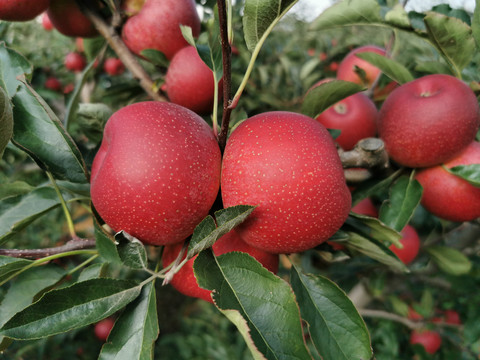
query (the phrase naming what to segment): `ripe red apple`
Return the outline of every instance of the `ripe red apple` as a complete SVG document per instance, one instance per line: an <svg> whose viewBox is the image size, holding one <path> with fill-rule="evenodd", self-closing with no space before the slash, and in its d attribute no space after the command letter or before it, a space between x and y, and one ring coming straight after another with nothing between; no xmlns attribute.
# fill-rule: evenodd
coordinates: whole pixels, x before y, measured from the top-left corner
<svg viewBox="0 0 480 360"><path fill-rule="evenodd" d="M61 91L62 87L62 85L60 81L55 77L53 76L51 76L46 79L45 84L44 83L45 88L55 91Z"/></svg>
<svg viewBox="0 0 480 360"><path fill-rule="evenodd" d="M340 63L338 67L337 74L338 79L344 80L360 84L363 84L362 78L355 72L355 66L365 71L366 86L371 86L381 72L378 68L355 55L359 53L370 52L379 54L385 56L386 52L384 48L372 45L368 45L352 49Z"/></svg>
<svg viewBox="0 0 480 360"><path fill-rule="evenodd" d="M295 113L278 111L259 114L246 120L235 129L228 140L224 154L221 183L223 203L227 207L242 204L257 206L248 219L235 229L244 241L253 246L272 253L287 253L300 252L314 247L325 241L337 231L347 218L351 205L351 195L346 185L342 166L334 143L328 132L321 124L306 116Z"/></svg>
<svg viewBox="0 0 480 360"><path fill-rule="evenodd" d="M194 0L146 0L139 13L129 18L123 27L122 38L131 51L139 56L144 49L154 49L162 52L168 59L172 59L176 52L188 45L181 32L180 25L190 26L195 37L199 35L200 31L200 21Z"/></svg>
<svg viewBox="0 0 480 360"><path fill-rule="evenodd" d="M92 202L102 219L116 231L123 230L145 243L156 245L171 244L182 241L192 233L195 227L208 213L217 196L220 181L221 153L212 130L202 118L193 112L175 104L164 102L142 102L127 106L114 113L105 126L103 141L93 163L91 173L91 194Z"/></svg>
<svg viewBox="0 0 480 360"><path fill-rule="evenodd" d="M74 90L75 86L73 83L68 83L68 85L67 83L63 89L63 93L65 94L68 94L72 92Z"/></svg>
<svg viewBox="0 0 480 360"><path fill-rule="evenodd" d="M70 52L65 56L64 63L65 67L69 70L75 72L80 72L85 68L87 63L85 57L79 53L75 52Z"/></svg>
<svg viewBox="0 0 480 360"><path fill-rule="evenodd" d="M445 310L444 313L445 322L449 324L457 325L461 325L462 323L460 316L458 312L454 310Z"/></svg>
<svg viewBox="0 0 480 360"><path fill-rule="evenodd" d="M43 28L47 31L50 31L54 29L54 27L48 16L49 15L45 12L44 12L41 19Z"/></svg>
<svg viewBox="0 0 480 360"><path fill-rule="evenodd" d="M413 330L410 337L410 344L418 344L422 345L427 353L432 354L436 353L440 347L442 342L442 338L437 332L429 330Z"/></svg>
<svg viewBox="0 0 480 360"><path fill-rule="evenodd" d="M216 242L212 248L215 255L218 256L229 252L236 251L247 253L252 256L271 272L276 273L278 269L279 260L278 255L268 253L250 246L240 239L240 238L234 231L230 231ZM185 295L202 299L213 303L210 290L203 289L198 286L193 270L193 264L196 257L190 259L172 279L171 285L180 292ZM178 244L170 245L165 247L162 257L162 262L165 267L173 262L179 254L183 244Z"/></svg>
<svg viewBox="0 0 480 360"><path fill-rule="evenodd" d="M400 86L391 93L383 104L379 114L378 126L379 136L384 140L387 152L394 161L401 165L409 167L426 167L440 164L453 158L469 145L474 139L480 123L478 101L472 90L460 80L452 76L439 74L425 76Z"/></svg>
<svg viewBox="0 0 480 360"><path fill-rule="evenodd" d="M392 252L405 264L409 264L415 259L418 254L420 247L420 239L415 229L411 225L406 225L402 231L401 230L402 237L399 242L403 245L403 248L398 248L393 244L389 247Z"/></svg>
<svg viewBox="0 0 480 360"><path fill-rule="evenodd" d="M50 5L47 12L50 19L56 29L64 35L72 37L79 37L86 38L98 36L98 33L92 22L82 13L75 0L50 0Z"/></svg>
<svg viewBox="0 0 480 360"><path fill-rule="evenodd" d="M100 341L105 342L107 339L113 327L115 322L114 319L110 318L106 318L102 320L95 324L94 329L94 333L95 335Z"/></svg>
<svg viewBox="0 0 480 360"><path fill-rule="evenodd" d="M460 222L465 221L470 221L480 217L480 188L474 186L461 178L449 173L440 165L421 170L417 173L416 178L423 187L423 191L421 203L431 213L443 219ZM467 148L453 159L443 164L447 168L451 168L460 165L480 164L480 143L476 142L472 142Z"/></svg>
<svg viewBox="0 0 480 360"><path fill-rule="evenodd" d="M125 71L125 67L123 63L120 59L116 58L107 58L104 63L103 68L106 73L112 76L116 76L121 74Z"/></svg>
<svg viewBox="0 0 480 360"><path fill-rule="evenodd" d="M211 70L201 59L194 46L186 46L176 53L169 65L166 76L166 92L171 102L184 106L197 113L202 114L207 114L212 112L214 100L214 78Z"/></svg>
<svg viewBox="0 0 480 360"><path fill-rule="evenodd" d="M40 14L45 11L49 5L50 0L34 0L36 1L28 0L0 0L0 20L11 21L28 21L33 19Z"/></svg>
<svg viewBox="0 0 480 360"><path fill-rule="evenodd" d="M351 211L358 214L365 215L366 215L377 218L379 214L377 207L375 206L370 198L365 198L352 207Z"/></svg>

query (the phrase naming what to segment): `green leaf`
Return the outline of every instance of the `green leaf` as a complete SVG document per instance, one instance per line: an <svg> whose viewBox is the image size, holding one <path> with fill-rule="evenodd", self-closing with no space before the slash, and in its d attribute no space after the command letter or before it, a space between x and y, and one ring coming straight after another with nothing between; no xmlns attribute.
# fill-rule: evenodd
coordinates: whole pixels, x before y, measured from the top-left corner
<svg viewBox="0 0 480 360"><path fill-rule="evenodd" d="M0 256L0 284L7 279L16 272L31 264L33 261L29 260L5 256Z"/></svg>
<svg viewBox="0 0 480 360"><path fill-rule="evenodd" d="M446 168L446 170L454 175L459 177L467 181L474 186L480 187L480 164L471 164L469 165L461 165L450 168Z"/></svg>
<svg viewBox="0 0 480 360"><path fill-rule="evenodd" d="M243 23L244 36L247 47L251 52L254 49L260 41L262 37L266 36L278 22L298 0L245 0Z"/></svg>
<svg viewBox="0 0 480 360"><path fill-rule="evenodd" d="M94 233L96 241L96 247L101 257L108 262L121 264L122 262L118 253L115 239L106 232L101 226L96 218L94 220Z"/></svg>
<svg viewBox="0 0 480 360"><path fill-rule="evenodd" d="M480 0L476 0L476 4L472 19L472 33L476 43L477 47L480 48Z"/></svg>
<svg viewBox="0 0 480 360"><path fill-rule="evenodd" d="M41 338L65 332L94 323L113 314L135 299L140 293L141 287L130 281L102 278L76 283L68 287L45 293L39 300L15 315L0 330L0 335L16 339L28 340Z"/></svg>
<svg viewBox="0 0 480 360"><path fill-rule="evenodd" d="M115 239L118 243L117 249L119 256L121 260L124 265L133 269L146 269L148 264L146 250L143 244L137 239L126 233L122 231L115 235Z"/></svg>
<svg viewBox="0 0 480 360"><path fill-rule="evenodd" d="M105 269L108 265L105 263L97 263L92 265L91 265L83 269L79 276L77 281L80 282L84 281L101 277L104 277L105 273Z"/></svg>
<svg viewBox="0 0 480 360"><path fill-rule="evenodd" d="M3 79L3 85L0 85L8 94L9 99L13 97L21 83L18 79L21 79L25 77L30 78L33 69L31 64L19 53L5 46L6 43L0 42L0 79Z"/></svg>
<svg viewBox="0 0 480 360"><path fill-rule="evenodd" d="M419 182L414 177L414 172L412 172L411 177L403 176L395 182L395 183L391 188L390 197L381 205L379 219L385 224L400 232L410 220L422 197L423 189Z"/></svg>
<svg viewBox="0 0 480 360"><path fill-rule="evenodd" d="M402 169L399 169L388 177L379 181L375 179L363 182L356 188L352 195L352 204L355 205L360 201L365 198L370 197L373 195L378 194L387 190L395 179L402 173Z"/></svg>
<svg viewBox="0 0 480 360"><path fill-rule="evenodd" d="M405 10L403 5L399 4L396 4L392 9L385 14L385 21L388 23L401 28L411 29L410 18L409 20L408 14Z"/></svg>
<svg viewBox="0 0 480 360"><path fill-rule="evenodd" d="M389 245L392 243L401 248L400 240L402 236L399 232L386 225L376 218L351 212L349 217L345 223L345 228L349 230L353 230L358 233L365 236L376 240L382 243Z"/></svg>
<svg viewBox="0 0 480 360"><path fill-rule="evenodd" d="M169 65L169 61L162 51L161 53L161 51L154 49L146 49L141 51L141 56L145 57L145 58L153 64L160 67L165 67L166 69Z"/></svg>
<svg viewBox="0 0 480 360"><path fill-rule="evenodd" d="M362 86L348 81L338 80L333 80L324 83L310 90L305 97L302 106L302 113L313 118L314 118L331 106L345 98L366 89Z"/></svg>
<svg viewBox="0 0 480 360"><path fill-rule="evenodd" d="M362 318L349 298L336 284L323 276L304 274L299 271L295 265L291 269L291 283L301 310L302 318L308 323L310 335L317 350L324 360L345 360L370 359L373 355L369 333Z"/></svg>
<svg viewBox="0 0 480 360"><path fill-rule="evenodd" d="M13 181L15 182L1 184L0 191L0 200L20 195L24 195L34 190L34 187L23 181Z"/></svg>
<svg viewBox="0 0 480 360"><path fill-rule="evenodd" d="M468 258L462 253L456 249L439 245L434 246L426 247L426 250L430 255L432 259L442 271L452 275L464 275L469 273L472 267L472 264Z"/></svg>
<svg viewBox="0 0 480 360"><path fill-rule="evenodd" d="M299 311L291 288L287 283L264 268L253 258L249 254L234 252L215 257L210 249L200 253L194 263L194 270L199 286L213 291L213 298L218 308L232 319L239 329L256 357L260 358L258 352L262 354L265 359L291 359L311 359L304 342ZM251 332L246 333L244 320ZM266 314L275 314L270 317Z"/></svg>
<svg viewBox="0 0 480 360"><path fill-rule="evenodd" d="M11 138L13 134L13 113L11 104L7 94L4 89L0 87L0 158L2 157L5 149Z"/></svg>
<svg viewBox="0 0 480 360"><path fill-rule="evenodd" d="M450 67L444 63L435 61L424 61L426 62L421 62L416 65L415 67L415 71L423 73L432 74L443 74L454 75L453 71L452 71L451 67Z"/></svg>
<svg viewBox="0 0 480 360"><path fill-rule="evenodd" d="M400 84L404 84L415 79L408 69L401 64L396 61L376 53L368 52L355 54L356 56L374 65L379 68L382 72L393 80Z"/></svg>
<svg viewBox="0 0 480 360"><path fill-rule="evenodd" d="M321 30L343 26L350 26L358 24L368 24L381 23L382 19L380 15L380 6L376 0L345 0L337 3L327 9L322 13L312 22L311 27L312 30Z"/></svg>
<svg viewBox="0 0 480 360"><path fill-rule="evenodd" d="M89 38L83 38L84 51L87 59L90 62L94 61L97 56L106 44L106 40L104 37L98 36L99 37Z"/></svg>
<svg viewBox="0 0 480 360"><path fill-rule="evenodd" d="M12 100L14 107L13 111L14 117L14 133L12 141L15 145L27 153L45 170L50 172L57 178L63 180L68 180L77 183L84 183L88 182L88 176L85 163L80 152L75 143L56 116L42 98L30 87L26 84L22 83L18 91Z"/></svg>
<svg viewBox="0 0 480 360"><path fill-rule="evenodd" d="M472 35L472 29L465 23L459 19L450 17L430 11L424 19L428 34L430 40L440 53L455 70L458 77L462 71L470 62L475 52L475 41Z"/></svg>
<svg viewBox="0 0 480 360"><path fill-rule="evenodd" d="M137 360L146 360L153 359L154 344L159 332L156 304L156 300L154 283L152 282L143 287L141 294L134 302L130 303L115 324L108 338L108 342L103 346L98 360L120 359Z"/></svg>
<svg viewBox="0 0 480 360"><path fill-rule="evenodd" d="M91 140L96 143L100 143L102 139L104 127L107 121L113 113L111 109L108 105L100 103L80 103L78 106L78 110L76 114L76 122L80 127L82 132Z"/></svg>

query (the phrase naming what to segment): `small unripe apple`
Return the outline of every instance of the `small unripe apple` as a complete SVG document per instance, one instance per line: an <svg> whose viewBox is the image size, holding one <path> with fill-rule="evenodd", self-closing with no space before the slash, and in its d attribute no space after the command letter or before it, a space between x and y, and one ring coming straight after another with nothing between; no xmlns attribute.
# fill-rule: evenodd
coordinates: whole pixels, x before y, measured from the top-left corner
<svg viewBox="0 0 480 360"><path fill-rule="evenodd" d="M107 58L104 63L103 68L106 73L112 76L116 76L121 74L125 71L125 67L123 63L120 59L116 58Z"/></svg>
<svg viewBox="0 0 480 360"><path fill-rule="evenodd" d="M196 48L192 46L188 46L177 52L170 63L167 71L165 84L167 94L171 102L181 105L199 114L207 114L212 112L214 100L214 79L212 70L204 63L198 54Z"/></svg>
<svg viewBox="0 0 480 360"><path fill-rule="evenodd" d="M154 49L162 52L169 60L172 59L176 52L188 45L181 32L180 25L190 26L195 37L199 35L200 31L200 21L194 0L146 0L144 5L138 13L127 20L123 28L122 37L125 43L133 53L140 55L143 50L150 49Z"/></svg>
<svg viewBox="0 0 480 360"><path fill-rule="evenodd" d="M418 254L420 247L420 239L416 230L410 225L406 225L402 231L401 230L402 237L399 241L403 246L403 248L398 248L393 244L389 247L392 252L405 264L409 264L415 259Z"/></svg>
<svg viewBox="0 0 480 360"><path fill-rule="evenodd" d="M450 173L444 169L442 165L432 167L421 170L417 173L416 178L423 187L423 191L421 203L429 212L443 219L460 222L465 221L470 221L480 217L480 188L474 186L463 179ZM444 166L449 169L456 166L463 165L480 164L480 143L476 142L471 142L467 148L453 159L445 163Z"/></svg>
<svg viewBox="0 0 480 360"><path fill-rule="evenodd" d="M57 30L64 35L72 37L79 37L86 38L98 36L98 32L92 22L82 13L75 0L50 0L50 4L48 8L48 15L52 23Z"/></svg>
<svg viewBox="0 0 480 360"><path fill-rule="evenodd" d="M85 68L87 63L85 57L79 53L75 52L70 52L65 56L64 63L65 67L69 70L75 72L81 72Z"/></svg>
<svg viewBox="0 0 480 360"><path fill-rule="evenodd" d="M271 272L276 273L278 270L279 259L278 255L268 253L253 247L245 243L234 231L230 231L218 240L212 247L213 252L217 256L233 251L237 251L247 253L252 256ZM196 256L187 262L173 278L170 284L178 291L185 295L202 299L213 303L211 296L211 291L199 287L196 280L193 269L193 264L196 258ZM162 262L165 267L173 262L177 257L183 245L182 242L178 244L170 245L165 247L162 257Z"/></svg>
<svg viewBox="0 0 480 360"><path fill-rule="evenodd" d="M94 329L94 333L97 338L101 341L104 342L107 340L110 333L113 327L115 322L113 318L107 318L102 320L95 324Z"/></svg>
<svg viewBox="0 0 480 360"><path fill-rule="evenodd" d="M99 214L108 225L116 231L123 230L145 243L156 245L163 245L181 242L191 234L196 226L208 213L217 196L220 181L221 155L219 147L212 130L202 118L193 112L175 104L164 102L143 102L126 106L113 114L106 124L102 144L93 161L91 173L91 194L92 202Z"/></svg>
<svg viewBox="0 0 480 360"><path fill-rule="evenodd" d="M47 31L50 31L54 29L54 27L48 16L48 15L45 11L42 15L41 21L42 23L43 28Z"/></svg>
<svg viewBox="0 0 480 360"><path fill-rule="evenodd" d="M39 15L46 10L49 5L50 0L34 0L36 1L28 0L0 0L0 20L11 21L28 21L33 19Z"/></svg>
<svg viewBox="0 0 480 360"><path fill-rule="evenodd" d="M333 140L328 132L321 124L307 116L295 113L278 111L259 114L246 120L235 129L228 140L224 154L221 183L223 203L226 207L242 204L257 206L247 220L235 229L244 241L253 246L268 252L277 253L287 253L300 252L314 247L325 241L337 231L347 218L351 205L351 196L346 184L342 166Z"/></svg>
<svg viewBox="0 0 480 360"><path fill-rule="evenodd" d="M427 167L440 164L453 158L469 145L474 139L480 123L479 116L479 108L476 96L470 88L460 80L452 76L440 74L435 74L422 77L400 86L391 93L382 105L379 115L378 124L379 136L384 140L386 149L391 158L400 165L411 167Z"/></svg>
<svg viewBox="0 0 480 360"><path fill-rule="evenodd" d="M379 54L385 56L386 52L384 48L372 45L367 45L354 49L346 55L346 56L341 62L338 67L337 74L337 79L344 80L360 84L364 83L361 77L355 72L355 68L357 67L361 69L365 72L365 81L367 86L371 86L381 72L380 69L355 55L359 53L370 52Z"/></svg>
<svg viewBox="0 0 480 360"><path fill-rule="evenodd" d="M422 345L427 353L432 354L436 353L439 349L441 345L442 341L441 337L437 332L429 330L413 330L410 337L410 344L418 344Z"/></svg>
<svg viewBox="0 0 480 360"><path fill-rule="evenodd" d="M46 79L45 84L44 83L45 88L55 91L61 91L62 87L62 85L60 81L55 77L53 76L51 76Z"/></svg>

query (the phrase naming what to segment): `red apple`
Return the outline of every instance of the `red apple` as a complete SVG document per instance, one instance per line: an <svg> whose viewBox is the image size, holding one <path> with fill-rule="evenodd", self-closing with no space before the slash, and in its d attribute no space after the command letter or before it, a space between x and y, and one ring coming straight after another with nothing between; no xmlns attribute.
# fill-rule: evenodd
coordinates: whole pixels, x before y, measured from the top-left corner
<svg viewBox="0 0 480 360"><path fill-rule="evenodd" d="M0 20L11 21L28 21L33 19L39 15L46 10L49 5L50 0L34 0L36 1L28 0L0 0Z"/></svg>
<svg viewBox="0 0 480 360"><path fill-rule="evenodd" d="M98 33L92 22L82 13L75 0L50 0L50 5L48 9L48 15L55 28L64 35L72 37L94 37L98 35Z"/></svg>
<svg viewBox="0 0 480 360"><path fill-rule="evenodd" d="M460 325L462 324L459 313L457 311L453 310L445 310L444 312L445 322L449 324L456 325Z"/></svg>
<svg viewBox="0 0 480 360"><path fill-rule="evenodd" d="M87 63L85 57L79 53L75 52L70 52L65 56L64 63L65 67L69 70L75 72L80 72L85 68Z"/></svg>
<svg viewBox="0 0 480 360"><path fill-rule="evenodd" d="M84 52L84 39L80 37L77 37L75 40L76 48L78 52Z"/></svg>
<svg viewBox="0 0 480 360"><path fill-rule="evenodd" d="M162 52L168 59L172 59L176 52L188 45L181 32L180 25L190 26L195 37L199 35L200 31L200 21L194 0L146 0L139 13L129 18L123 27L122 38L131 51L139 56L144 49L154 49Z"/></svg>
<svg viewBox="0 0 480 360"><path fill-rule="evenodd" d="M45 88L55 91L59 92L62 88L62 85L60 81L55 77L53 76L51 76L46 79L45 84L44 83Z"/></svg>
<svg viewBox="0 0 480 360"><path fill-rule="evenodd" d="M402 231L401 230L402 237L399 242L403 245L403 248L398 248L393 244L389 247L392 252L405 264L409 264L415 259L418 254L420 247L420 239L415 229L411 225L406 225Z"/></svg>
<svg viewBox="0 0 480 360"><path fill-rule="evenodd" d="M70 93L74 90L75 86L73 83L69 83L63 88L63 92L64 94L68 94Z"/></svg>
<svg viewBox="0 0 480 360"><path fill-rule="evenodd" d="M197 113L202 114L207 114L212 112L214 100L214 79L212 71L201 59L194 46L188 46L177 52L173 58L167 70L165 86L167 94L171 102L184 106Z"/></svg>
<svg viewBox="0 0 480 360"><path fill-rule="evenodd" d="M113 327L115 322L113 318L107 318L102 320L95 324L94 329L94 333L95 335L100 341L105 342L107 339Z"/></svg>
<svg viewBox="0 0 480 360"><path fill-rule="evenodd" d="M365 198L352 207L351 211L358 214L365 215L377 218L379 214L377 207L375 206L370 198Z"/></svg>
<svg viewBox="0 0 480 360"><path fill-rule="evenodd" d="M250 246L240 239L240 238L234 231L230 231L216 242L212 248L215 255L218 256L228 252L237 251L247 253L252 256L271 272L276 273L278 269L279 260L278 255L268 253ZM196 280L193 270L193 264L196 256L189 260L173 278L171 282L172 286L180 292L185 295L193 297L200 298L213 303L211 296L211 291L199 287ZM165 247L162 258L163 265L166 266L173 262L177 257L181 249L183 244L179 243Z"/></svg>
<svg viewBox="0 0 480 360"><path fill-rule="evenodd" d="M383 104L379 114L378 129L380 137L384 140L387 152L394 161L401 165L409 167L426 167L440 164L453 158L469 145L474 139L480 123L479 116L479 108L476 96L470 88L460 80L452 76L439 74L425 76L400 86L391 93Z"/></svg>
<svg viewBox="0 0 480 360"><path fill-rule="evenodd" d="M442 338L437 332L429 330L413 330L410 337L410 344L418 344L422 345L427 353L432 354L436 353L440 347L442 342Z"/></svg>
<svg viewBox="0 0 480 360"><path fill-rule="evenodd" d="M104 63L103 68L106 73L112 76L116 76L121 74L125 71L125 67L123 63L120 59L116 58L107 58Z"/></svg>
<svg viewBox="0 0 480 360"><path fill-rule="evenodd" d="M372 45L367 45L355 49L348 53L339 65L337 73L337 78L343 80L349 81L360 84L363 84L362 78L355 72L355 68L357 67L365 71L365 75L366 85L371 86L381 72L377 67L356 56L359 53L370 52L379 54L385 56L386 52L384 48Z"/></svg>
<svg viewBox="0 0 480 360"><path fill-rule="evenodd" d="M470 221L480 217L480 188L474 186L461 178L449 173L440 165L421 170L417 173L416 178L423 187L423 191L421 203L431 213L443 219L460 222L465 221ZM451 168L460 165L480 164L480 143L476 142L472 142L467 148L453 159L445 163L445 168ZM457 135L452 132L452 136Z"/></svg>
<svg viewBox="0 0 480 360"><path fill-rule="evenodd" d="M235 129L228 140L224 154L221 183L223 203L226 207L242 204L258 206L246 221L235 229L244 241L253 246L272 253L287 253L300 252L314 247L325 241L337 231L347 218L351 205L351 195L346 185L342 166L334 143L328 132L321 124L306 116L295 113L278 111L263 113L247 119Z"/></svg>
<svg viewBox="0 0 480 360"><path fill-rule="evenodd" d="M164 245L180 242L192 234L195 227L208 213L217 196L220 181L221 153L212 130L202 118L193 112L175 104L164 102L143 102L126 106L113 114L106 124L102 143L93 163L91 173L91 194L92 202L99 214L107 224L116 231L123 230L145 243L156 245Z"/></svg>
<svg viewBox="0 0 480 360"><path fill-rule="evenodd" d="M47 31L50 31L54 29L54 27L48 16L49 15L45 12L44 12L41 19L43 28Z"/></svg>

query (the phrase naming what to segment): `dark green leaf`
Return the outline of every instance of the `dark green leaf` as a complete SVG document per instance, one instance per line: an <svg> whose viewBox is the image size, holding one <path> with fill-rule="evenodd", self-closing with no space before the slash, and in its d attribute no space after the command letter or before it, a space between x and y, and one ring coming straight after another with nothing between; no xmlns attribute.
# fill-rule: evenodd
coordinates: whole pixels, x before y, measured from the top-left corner
<svg viewBox="0 0 480 360"><path fill-rule="evenodd" d="M357 24L370 24L381 23L382 19L380 15L380 6L376 0L345 0L339 2L327 9L312 22L311 29L314 30L321 30L335 27L356 25Z"/></svg>
<svg viewBox="0 0 480 360"><path fill-rule="evenodd" d="M165 67L166 69L169 65L169 61L165 55L162 52L155 49L146 49L141 51L141 55L144 57L153 64L160 67Z"/></svg>
<svg viewBox="0 0 480 360"><path fill-rule="evenodd" d="M218 308L238 327L251 351L257 359L262 359L261 354L267 359L291 359L311 359L304 342L299 312L292 290L287 283L264 268L253 258L247 254L234 252L215 257L209 249L200 253L194 263L194 272L200 286L213 291L213 298ZM275 314L269 317L265 314Z"/></svg>
<svg viewBox="0 0 480 360"><path fill-rule="evenodd" d="M356 54L357 57L363 59L379 68L382 72L393 80L400 84L404 84L415 79L408 69L401 64L394 60L385 57L379 54L374 53L370 52L365 52Z"/></svg>
<svg viewBox="0 0 480 360"><path fill-rule="evenodd" d="M452 70L449 66L444 63L435 61L424 61L426 62L421 62L416 65L415 67L415 71L416 71L429 74L443 74L454 75Z"/></svg>
<svg viewBox="0 0 480 360"><path fill-rule="evenodd" d="M0 256L0 284L7 279L16 272L26 267L27 266L31 265L32 261L24 259L16 258L5 256Z"/></svg>
<svg viewBox="0 0 480 360"><path fill-rule="evenodd" d="M21 79L25 77L29 78L32 73L32 66L23 56L14 50L7 48L3 42L0 42L0 79L3 79L3 84L6 86L0 85L8 94L9 99L13 97L21 83L18 79Z"/></svg>
<svg viewBox="0 0 480 360"><path fill-rule="evenodd" d="M472 19L472 33L476 43L477 47L480 48L480 1L476 0L476 4Z"/></svg>
<svg viewBox="0 0 480 360"><path fill-rule="evenodd" d="M23 181L14 181L14 182L2 184L0 188L0 200L20 195L24 195L34 190L32 186L27 183Z"/></svg>
<svg viewBox="0 0 480 360"><path fill-rule="evenodd" d="M118 253L116 243L114 237L109 235L101 226L95 218L94 220L94 231L96 242L96 247L101 257L102 257L107 261L113 263L122 263L122 262Z"/></svg>
<svg viewBox="0 0 480 360"><path fill-rule="evenodd" d="M102 277L104 277L105 273L106 263L97 263L84 268L81 272L77 281L79 282L97 278Z"/></svg>
<svg viewBox="0 0 480 360"><path fill-rule="evenodd" d="M390 186L393 181L401 174L402 170L399 169L388 177L379 181L376 179L371 180L361 183L355 190L352 195L352 204L354 205L363 199L382 192L386 191Z"/></svg>
<svg viewBox="0 0 480 360"><path fill-rule="evenodd" d="M386 225L376 218L351 212L349 217L345 223L346 229L354 229L354 231L365 236L376 240L382 243L389 245L393 243L398 246L401 247L399 240L401 239L402 235L397 231Z"/></svg>
<svg viewBox="0 0 480 360"><path fill-rule="evenodd" d="M0 330L0 335L16 339L35 339L49 336L65 332L94 323L113 314L135 299L140 293L141 287L130 281L102 278L76 283L71 286L47 292L39 300L15 315Z"/></svg>
<svg viewBox="0 0 480 360"><path fill-rule="evenodd" d="M89 62L94 61L97 56L105 45L106 41L104 37L103 37L97 36L99 37L89 38L83 38L83 45L85 54Z"/></svg>
<svg viewBox="0 0 480 360"><path fill-rule="evenodd" d="M103 130L105 125L107 121L113 113L110 107L105 104L99 103L80 103L76 115L76 121L81 128L82 132L92 141L95 143L100 143L102 139L103 135Z"/></svg>
<svg viewBox="0 0 480 360"><path fill-rule="evenodd" d="M276 24L298 0L264 0L260 1L256 0L246 0L244 9L243 24L244 36L247 47L251 52L255 48L260 39L269 33Z"/></svg>
<svg viewBox="0 0 480 360"><path fill-rule="evenodd" d="M124 265L133 269L147 269L147 256L145 248L143 244L137 239L126 233L122 231L115 235L115 238L118 243L117 249L119 257Z"/></svg>
<svg viewBox="0 0 480 360"><path fill-rule="evenodd" d="M345 360L370 359L373 355L369 333L362 318L349 298L337 285L325 277L303 274L294 265L291 270L291 283L301 310L302 318L308 323L311 336L317 350L324 360Z"/></svg>
<svg viewBox="0 0 480 360"><path fill-rule="evenodd" d="M472 268L472 264L468 258L462 253L456 249L439 245L431 246L426 248L432 259L437 265L440 269L449 274L454 275L461 275L468 274Z"/></svg>
<svg viewBox="0 0 480 360"><path fill-rule="evenodd" d="M302 106L302 113L313 118L317 116L325 110L339 101L358 92L365 90L365 88L360 85L348 81L338 80L333 80L324 83L310 90L305 97Z"/></svg>
<svg viewBox="0 0 480 360"><path fill-rule="evenodd" d="M119 359L138 360L148 360L153 359L154 342L158 336L159 330L156 305L155 287L153 283L144 286L140 295L134 302L130 303L115 324L109 336L108 341L103 347L99 356L99 360Z"/></svg>
<svg viewBox="0 0 480 360"><path fill-rule="evenodd" d="M462 165L456 166L452 168L446 168L449 172L467 181L474 186L480 187L480 164L472 164L468 165Z"/></svg>
<svg viewBox="0 0 480 360"><path fill-rule="evenodd" d="M411 177L403 176L397 180L390 190L390 198L381 205L379 219L388 226L400 232L410 220L416 208L419 204L422 196L423 189L419 182L413 177L415 172L412 172Z"/></svg>
<svg viewBox="0 0 480 360"><path fill-rule="evenodd" d="M13 116L12 107L9 99L7 94L4 89L0 87L0 159L3 155L3 153L13 134Z"/></svg>
<svg viewBox="0 0 480 360"><path fill-rule="evenodd" d="M27 85L22 83L18 91L12 101L14 105L14 133L12 141L15 145L29 154L44 170L49 171L58 179L68 180L78 183L84 183L88 182L88 176L85 164L81 154L74 141L66 131L54 113L45 102L32 88Z"/></svg>

